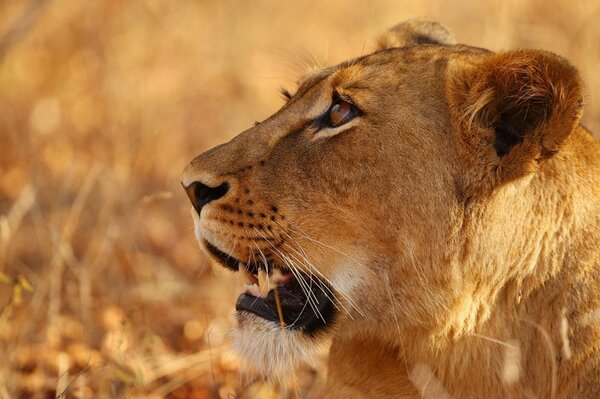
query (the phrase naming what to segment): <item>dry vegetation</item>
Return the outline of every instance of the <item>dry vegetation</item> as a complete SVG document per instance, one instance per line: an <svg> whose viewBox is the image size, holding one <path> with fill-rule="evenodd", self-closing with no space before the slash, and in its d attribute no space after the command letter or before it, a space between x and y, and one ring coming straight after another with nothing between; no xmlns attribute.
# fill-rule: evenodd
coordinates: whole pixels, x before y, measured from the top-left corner
<svg viewBox="0 0 600 399"><path fill-rule="evenodd" d="M13 1L0 5L0 247L0 398L96 397L241 398L275 398L286 396L260 382L248 384L240 376L238 361L228 349L227 333L238 284L226 273L212 269L195 245L188 203L178 183L179 172L193 156L265 118L281 104L276 88L291 85L304 68L315 63L332 64L369 50L377 33L399 21L414 16L430 16L448 24L460 41L497 50L520 47L544 48L566 56L580 69L588 86L585 125L600 133L600 33L598 0L573 2L549 1L432 1L426 6L420 1L265 2L136 0L132 1ZM302 398L321 398L325 367L323 362L299 374Z"/></svg>

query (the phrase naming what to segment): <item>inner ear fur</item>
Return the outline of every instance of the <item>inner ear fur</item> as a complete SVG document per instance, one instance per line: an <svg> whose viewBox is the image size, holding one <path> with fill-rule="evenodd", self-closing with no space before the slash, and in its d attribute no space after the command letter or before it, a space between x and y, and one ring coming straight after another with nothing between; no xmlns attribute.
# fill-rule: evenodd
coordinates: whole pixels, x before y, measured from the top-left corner
<svg viewBox="0 0 600 399"><path fill-rule="evenodd" d="M478 168L477 175L490 177L492 185L518 178L535 170L541 161L554 155L577 126L582 115L583 97L582 83L576 69L563 58L548 52L532 50L519 50L489 55L481 61L459 61L451 63L447 88L453 122L464 154L471 167Z"/></svg>
<svg viewBox="0 0 600 399"><path fill-rule="evenodd" d="M435 21L427 19L415 18L400 23L395 26L378 39L377 44L377 49L380 50L391 48L403 47L411 45L425 44L444 45L452 45L456 43L452 35L448 29L439 23Z"/></svg>

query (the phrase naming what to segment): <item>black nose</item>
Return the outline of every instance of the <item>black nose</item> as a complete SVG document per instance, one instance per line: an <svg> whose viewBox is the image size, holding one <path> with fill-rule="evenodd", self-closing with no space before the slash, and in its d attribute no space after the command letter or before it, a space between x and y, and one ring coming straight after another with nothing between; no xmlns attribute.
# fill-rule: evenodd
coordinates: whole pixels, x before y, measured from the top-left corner
<svg viewBox="0 0 600 399"><path fill-rule="evenodd" d="M215 187L211 187L199 182L195 182L184 188L197 213L200 214L202 207L210 202L223 197L229 189L229 184L225 182L220 185Z"/></svg>

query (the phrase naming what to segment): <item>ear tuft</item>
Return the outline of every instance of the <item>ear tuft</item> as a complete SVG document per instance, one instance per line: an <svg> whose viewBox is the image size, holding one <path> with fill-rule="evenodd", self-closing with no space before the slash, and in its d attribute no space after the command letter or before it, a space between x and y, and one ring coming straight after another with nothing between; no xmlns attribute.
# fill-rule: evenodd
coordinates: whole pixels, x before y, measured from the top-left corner
<svg viewBox="0 0 600 399"><path fill-rule="evenodd" d="M410 45L426 44L443 45L450 45L457 44L449 30L438 22L426 19L410 19L395 26L380 38L377 43L377 49L381 50L389 48L404 47Z"/></svg>

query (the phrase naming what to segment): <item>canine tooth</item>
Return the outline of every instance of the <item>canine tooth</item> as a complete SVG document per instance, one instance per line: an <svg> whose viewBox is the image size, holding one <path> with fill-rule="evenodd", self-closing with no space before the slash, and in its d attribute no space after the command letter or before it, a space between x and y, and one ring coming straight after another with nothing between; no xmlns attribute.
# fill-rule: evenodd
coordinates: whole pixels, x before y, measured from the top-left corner
<svg viewBox="0 0 600 399"><path fill-rule="evenodd" d="M258 270L258 274L259 286L261 296L265 297L267 294L269 290L269 283L268 279L269 279L267 272L262 268Z"/></svg>

